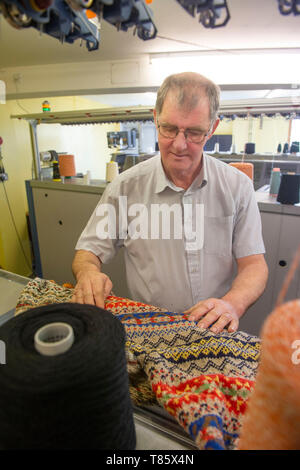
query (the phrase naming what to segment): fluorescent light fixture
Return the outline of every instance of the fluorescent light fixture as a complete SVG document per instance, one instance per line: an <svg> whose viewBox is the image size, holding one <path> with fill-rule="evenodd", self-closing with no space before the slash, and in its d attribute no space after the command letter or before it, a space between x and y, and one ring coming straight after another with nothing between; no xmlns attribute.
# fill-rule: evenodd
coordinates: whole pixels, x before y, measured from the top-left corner
<svg viewBox="0 0 300 470"><path fill-rule="evenodd" d="M267 96L264 97L271 99L273 98L286 97L291 97L300 98L300 89L294 90L296 89L272 89L274 90L270 90Z"/></svg>
<svg viewBox="0 0 300 470"><path fill-rule="evenodd" d="M192 71L200 73L220 84L247 84L264 83L268 84L279 83L292 83L296 84L300 83L300 49L285 51L244 51L240 50L207 52L205 51L194 51L181 53L153 54L150 57L150 63L154 74L157 80L162 80L167 76L173 73L179 73L185 71Z"/></svg>

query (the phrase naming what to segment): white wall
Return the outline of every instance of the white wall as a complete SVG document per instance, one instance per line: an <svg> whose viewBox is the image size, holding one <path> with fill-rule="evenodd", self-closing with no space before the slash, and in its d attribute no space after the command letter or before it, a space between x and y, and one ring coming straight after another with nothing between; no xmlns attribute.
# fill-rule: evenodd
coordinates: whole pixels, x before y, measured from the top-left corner
<svg viewBox="0 0 300 470"><path fill-rule="evenodd" d="M119 131L120 124L92 124L81 126L77 125L71 126L63 126L59 124L41 124L37 126L38 145L40 151L54 150L58 152L64 152L74 155L76 172L84 174L90 170L92 179L105 179L106 169L106 164L111 158L112 149L108 149L106 133L112 131Z"/></svg>
<svg viewBox="0 0 300 470"><path fill-rule="evenodd" d="M21 98L43 96L69 96L106 93L116 91L126 90L132 92L142 90L155 90L169 74L188 70L202 73L220 85L258 84L265 83L268 90L268 84L288 83L292 85L298 83L300 72L300 64L298 56L266 54L260 55L245 55L233 56L229 54L223 54L219 56L209 56L179 57L175 58L165 57L152 58L148 55L142 55L134 59L77 63L53 64L49 65L6 68L0 69L0 80L5 81L7 97L13 97L17 95ZM295 104L299 104L299 96L295 100ZM17 88L15 80L17 76L18 81ZM291 62L294 68L291 73Z"/></svg>

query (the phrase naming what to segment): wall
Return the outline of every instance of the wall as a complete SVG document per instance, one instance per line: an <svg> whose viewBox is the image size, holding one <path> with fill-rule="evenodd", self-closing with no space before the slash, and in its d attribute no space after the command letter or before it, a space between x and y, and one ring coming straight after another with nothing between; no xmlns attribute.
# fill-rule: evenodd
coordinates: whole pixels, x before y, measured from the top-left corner
<svg viewBox="0 0 300 470"><path fill-rule="evenodd" d="M3 139L2 152L4 166L9 178L5 183L0 183L0 266L4 269L22 275L28 276L31 272L30 243L27 228L26 213L28 208L25 187L25 180L32 178L32 153L30 139L29 126L26 121L11 119L12 114L32 113L41 112L41 106L43 99L23 99L18 101L10 100L0 106L0 134ZM87 126L93 128L88 130L88 136L79 137L77 126L65 127L66 135L60 127L49 125L47 130L41 130L40 150L59 149L63 151L81 151L82 163L78 162L77 171L86 172L87 169L92 169L92 177L103 176L106 162L110 157L108 150L99 152L98 168L91 168L90 162L97 146L105 149L106 126ZM80 97L59 97L50 99L52 109L59 111L77 109L89 109L102 107L98 104ZM112 125L110 129L116 129L118 125ZM13 218L10 212L7 197L9 202Z"/></svg>
<svg viewBox="0 0 300 470"><path fill-rule="evenodd" d="M158 70L154 68L150 65L148 56L134 60L120 61L112 62L108 61L88 62L84 62L84 66L80 63L69 63L38 66L16 67L4 69L0 69L0 80L4 81L6 85L7 98L14 98L17 96L20 98L29 98L44 96L78 96L90 94L100 94L106 92L131 90L131 92L138 91L145 91L160 85L162 77Z"/></svg>
<svg viewBox="0 0 300 470"><path fill-rule="evenodd" d="M26 222L26 213L27 207L24 180L31 177L31 163L30 138L27 122L12 122L9 115L17 111L17 105L13 102L8 102L0 107L0 134L3 139L2 152L4 166L9 178L7 182L0 184L0 264L2 268L23 275L28 275L31 271L30 248ZM11 215L6 197L7 194L13 216L13 220ZM17 235L14 223L16 224L18 235Z"/></svg>
<svg viewBox="0 0 300 470"><path fill-rule="evenodd" d="M105 179L106 171L106 163L110 160L113 150L108 148L107 143L107 132L112 131L118 131L121 124L102 124L95 125L93 124L81 126L62 126L58 124L42 124L37 127L38 142L40 151L55 150L58 152L64 152L75 155L75 162L76 172L85 174L89 169L92 179Z"/></svg>

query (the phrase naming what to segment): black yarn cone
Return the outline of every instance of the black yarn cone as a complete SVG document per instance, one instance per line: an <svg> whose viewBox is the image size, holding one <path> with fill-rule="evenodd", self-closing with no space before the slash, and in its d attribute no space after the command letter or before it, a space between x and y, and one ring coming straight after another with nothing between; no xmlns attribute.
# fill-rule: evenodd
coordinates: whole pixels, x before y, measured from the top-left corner
<svg viewBox="0 0 300 470"><path fill-rule="evenodd" d="M6 364L0 366L0 449L99 449L130 450L135 448L136 439L132 408L130 397L125 350L125 331L120 321L109 312L94 306L66 303L50 305L32 309L10 320L0 328L0 338L6 344ZM45 325L54 322L63 322L70 325L74 332L74 343L68 351L56 356L45 356L36 351L34 344L34 336L37 330Z"/></svg>
<svg viewBox="0 0 300 470"><path fill-rule="evenodd" d="M295 204L299 203L299 198L300 178L300 174L283 174L281 177L281 181L277 198L277 201L283 204Z"/></svg>

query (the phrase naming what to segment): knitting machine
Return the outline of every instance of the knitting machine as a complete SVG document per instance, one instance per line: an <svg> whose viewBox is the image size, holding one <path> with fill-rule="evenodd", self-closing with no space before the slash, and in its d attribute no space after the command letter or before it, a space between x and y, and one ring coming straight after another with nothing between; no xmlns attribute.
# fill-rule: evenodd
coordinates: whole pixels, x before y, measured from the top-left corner
<svg viewBox="0 0 300 470"><path fill-rule="evenodd" d="M32 27L63 42L73 43L77 38L84 40L89 51L98 49L100 40L100 26L102 19L108 22L120 30L126 31L132 27L139 38L145 41L156 37L157 30L152 18L152 12L146 4L152 3L152 0L0 0L0 12L13 27L20 29ZM199 13L199 21L206 27L214 28L220 26L224 26L228 21L230 17L227 5L227 0L176 0L190 15L195 16ZM221 17L225 11L225 20Z"/></svg>
<svg viewBox="0 0 300 470"><path fill-rule="evenodd" d="M108 22L120 30L125 31L134 26L134 31L140 39L145 40L154 39L157 34L157 29L153 21L151 9L145 4L150 4L153 0L0 0L0 12L13 27L20 29L32 27L61 41L71 43L78 39L84 40L89 51L98 49L100 40L100 27L102 19ZM226 25L230 18L227 0L176 0L187 13L194 17L199 16L199 21L205 28L218 28ZM280 14L287 15L291 13L295 15L300 15L300 0L277 0Z"/></svg>
<svg viewBox="0 0 300 470"><path fill-rule="evenodd" d="M80 38L85 41L89 51L98 49L99 45L100 35L99 31L102 18L114 26L119 30L127 31L133 25L139 38L145 40L155 38L157 30L152 20L152 15L150 10L145 4L143 0L0 0L0 10L8 22L14 27L18 29L33 27L44 33L56 38L63 42L73 43L76 39Z"/></svg>

